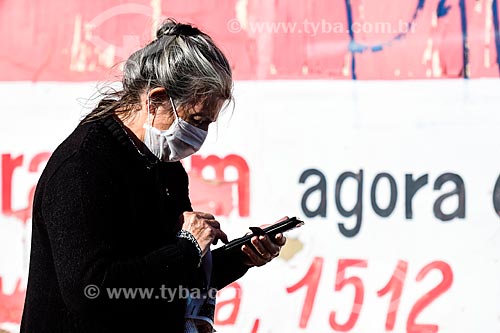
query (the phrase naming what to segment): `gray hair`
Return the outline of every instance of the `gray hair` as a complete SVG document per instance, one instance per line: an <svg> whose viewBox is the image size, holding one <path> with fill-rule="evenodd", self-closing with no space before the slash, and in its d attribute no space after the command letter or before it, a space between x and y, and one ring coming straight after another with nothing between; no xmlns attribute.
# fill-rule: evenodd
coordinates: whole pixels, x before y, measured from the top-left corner
<svg viewBox="0 0 500 333"><path fill-rule="evenodd" d="M233 85L231 68L227 59L209 36L192 25L178 23L172 19L168 19L157 31L155 40L132 54L124 64L121 90L109 90L94 109L84 118L84 122L103 118L111 114L119 114L124 118L130 117L131 113L140 109L140 95L144 92L157 87L165 88L168 96L174 100L176 104L189 110L201 102L204 109L211 110L221 101L232 101L232 89Z"/></svg>

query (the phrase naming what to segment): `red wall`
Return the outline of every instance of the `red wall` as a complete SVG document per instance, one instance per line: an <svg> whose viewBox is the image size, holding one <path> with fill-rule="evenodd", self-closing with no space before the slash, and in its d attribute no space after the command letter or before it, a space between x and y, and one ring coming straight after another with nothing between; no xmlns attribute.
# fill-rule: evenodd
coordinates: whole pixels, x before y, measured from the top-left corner
<svg viewBox="0 0 500 333"><path fill-rule="evenodd" d="M117 72L108 68L124 60L128 54L150 40L153 21L159 22L160 15L194 23L213 36L225 51L234 67L235 78L240 80L255 79L310 79L325 78L348 79L401 79L481 77L499 77L498 51L500 40L495 41L495 24L498 20L498 10L493 10L497 1L475 0L422 0L400 1L387 0L371 1L359 0L283 1L255 0L247 2L206 0L194 1L136 0L132 3L124 1L0 0L0 81L83 81L112 79ZM397 39L400 24L413 22L413 31ZM346 31L350 23L360 25L365 24L369 28L350 34ZM370 32L376 24L389 24L394 31ZM247 22L247 28L239 31L235 17ZM353 45L368 47L364 52L351 52ZM333 25L345 27L343 31L332 31ZM383 45L382 51L374 51L369 47ZM465 60L468 69L464 72L464 53L468 54ZM319 29L313 34L312 24ZM114 48L115 55L108 53ZM303 22L310 24L308 30Z"/></svg>

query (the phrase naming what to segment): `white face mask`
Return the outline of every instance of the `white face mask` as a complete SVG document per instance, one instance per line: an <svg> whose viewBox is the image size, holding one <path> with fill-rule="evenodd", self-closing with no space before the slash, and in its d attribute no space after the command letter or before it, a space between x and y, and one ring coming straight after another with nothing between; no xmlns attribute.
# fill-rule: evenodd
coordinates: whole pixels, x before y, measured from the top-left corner
<svg viewBox="0 0 500 333"><path fill-rule="evenodd" d="M200 149L207 136L207 131L190 124L179 117L172 99L170 101L176 118L168 130L160 130L152 126L152 117L149 109L150 101L148 95L148 118L147 122L144 126L145 132L144 142L151 152L161 160L167 162L173 162L178 161L195 153Z"/></svg>

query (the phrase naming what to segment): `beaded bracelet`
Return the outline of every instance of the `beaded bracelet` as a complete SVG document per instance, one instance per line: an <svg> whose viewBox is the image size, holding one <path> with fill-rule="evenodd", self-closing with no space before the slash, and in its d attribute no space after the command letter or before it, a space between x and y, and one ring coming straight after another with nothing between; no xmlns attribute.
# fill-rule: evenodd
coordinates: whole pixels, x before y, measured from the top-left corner
<svg viewBox="0 0 500 333"><path fill-rule="evenodd" d="M181 230L175 235L179 238L187 239L188 240L195 245L199 255L199 260L198 267L200 266L201 262L202 255L202 251L200 246L198 242L193 235L189 232L185 230Z"/></svg>

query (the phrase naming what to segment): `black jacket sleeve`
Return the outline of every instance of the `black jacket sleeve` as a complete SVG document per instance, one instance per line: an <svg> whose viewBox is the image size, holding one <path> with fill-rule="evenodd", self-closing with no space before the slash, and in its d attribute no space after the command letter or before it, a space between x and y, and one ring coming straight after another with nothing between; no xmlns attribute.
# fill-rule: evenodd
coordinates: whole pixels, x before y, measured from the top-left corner
<svg viewBox="0 0 500 333"><path fill-rule="evenodd" d="M231 283L242 277L246 273L250 267L244 264L242 260L243 256L236 252L227 253L220 249L215 249L217 250L212 251L213 271L212 276L212 286L219 290Z"/></svg>
<svg viewBox="0 0 500 333"><path fill-rule="evenodd" d="M109 181L109 173L100 170L106 169L82 161L93 161L87 157L81 157L79 153L75 153L62 163L44 186L42 202L42 214L51 248L54 266L61 294L65 303L72 310L80 313L88 311L96 312L112 310L113 306L123 306L127 308L138 305L132 301L120 303L111 301L104 294L107 287L157 287L161 284L168 286L176 287L186 282L199 263L199 255L195 246L187 240L173 238L171 242L145 255L132 257L123 257L113 252L113 248L106 236L105 226L114 218L112 200L112 191L105 186ZM101 291L101 296L97 299L90 300L84 296L84 288L89 285L96 285Z"/></svg>

